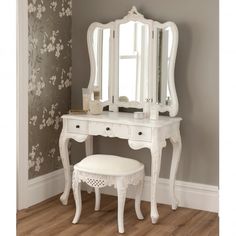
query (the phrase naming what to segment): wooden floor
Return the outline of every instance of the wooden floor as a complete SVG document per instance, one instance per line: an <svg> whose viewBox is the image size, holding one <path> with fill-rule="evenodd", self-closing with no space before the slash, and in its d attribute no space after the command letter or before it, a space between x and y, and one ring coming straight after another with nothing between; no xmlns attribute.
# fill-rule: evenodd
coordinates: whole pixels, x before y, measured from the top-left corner
<svg viewBox="0 0 236 236"><path fill-rule="evenodd" d="M99 212L94 212L94 194L89 194L82 192L83 206L81 217L79 223L75 225L71 224L75 211L75 207L72 193L70 196L69 202L67 206L63 206L59 200L59 196L54 197L44 202L24 210L18 212L17 217L17 235L21 236L30 235L36 235L49 236L53 235L66 236L108 236L121 235L117 233L116 209L117 205L117 198L112 196L102 195L101 208ZM183 236L187 235L206 236L214 236L219 235L219 231L218 214L185 208L179 208L175 211L172 211L169 205L158 204L158 208L160 216L158 224L152 226L149 215L149 210L150 206L148 202L142 202L142 209L145 219L140 221L136 218L134 208L134 200L130 199L126 199L124 220L125 224L125 235L132 236L155 236L165 236L174 235Z"/></svg>

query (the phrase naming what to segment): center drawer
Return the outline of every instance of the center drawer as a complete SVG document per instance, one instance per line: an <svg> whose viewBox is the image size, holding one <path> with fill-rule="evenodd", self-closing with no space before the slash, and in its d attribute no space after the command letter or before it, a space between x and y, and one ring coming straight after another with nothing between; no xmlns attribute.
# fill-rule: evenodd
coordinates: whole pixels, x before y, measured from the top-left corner
<svg viewBox="0 0 236 236"><path fill-rule="evenodd" d="M75 133L88 134L88 123L87 121L79 120L68 120L67 129L67 131L71 133Z"/></svg>
<svg viewBox="0 0 236 236"><path fill-rule="evenodd" d="M99 122L95 122L91 121L90 123L89 121L89 134L94 135L101 135L107 137L115 137L127 139L129 136L129 128L127 125L119 124L107 123Z"/></svg>

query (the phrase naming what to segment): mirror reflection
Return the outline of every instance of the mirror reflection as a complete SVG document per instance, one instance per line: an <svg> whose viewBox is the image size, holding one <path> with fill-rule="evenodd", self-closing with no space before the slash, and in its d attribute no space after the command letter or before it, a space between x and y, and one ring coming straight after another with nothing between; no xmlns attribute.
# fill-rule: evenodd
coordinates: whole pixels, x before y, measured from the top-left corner
<svg viewBox="0 0 236 236"><path fill-rule="evenodd" d="M170 27L166 27L168 28L161 29L157 28L155 29L156 37L157 48L156 55L156 93L155 91L156 97L156 102L162 105L170 105L171 103L171 97L169 85L169 81L168 79L170 75L169 74L172 46L173 48L173 33Z"/></svg>
<svg viewBox="0 0 236 236"><path fill-rule="evenodd" d="M93 32L93 48L95 63L95 73L94 86L93 90L95 91L99 91L99 96L100 101L104 102L108 100L109 98L109 85L110 69L109 71L110 65L110 45L111 29L107 28L101 28L97 27Z"/></svg>
<svg viewBox="0 0 236 236"><path fill-rule="evenodd" d="M119 101L124 102L142 102L148 97L148 93L149 85L148 87L149 75L149 46L150 42L149 37L149 26L140 22L130 21L119 25L119 53L118 57L119 63L119 74L118 78Z"/></svg>

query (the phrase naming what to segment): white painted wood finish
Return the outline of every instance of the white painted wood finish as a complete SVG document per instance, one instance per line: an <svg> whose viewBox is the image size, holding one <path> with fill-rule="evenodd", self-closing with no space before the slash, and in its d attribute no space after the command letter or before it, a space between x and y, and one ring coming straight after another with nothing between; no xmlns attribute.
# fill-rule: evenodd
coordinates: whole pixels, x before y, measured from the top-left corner
<svg viewBox="0 0 236 236"><path fill-rule="evenodd" d="M30 190L28 176L28 0L23 0L21 2L17 1L17 81L16 79L17 87L17 141L16 139L17 147L17 209L20 210L28 207L30 202L29 195Z"/></svg>
<svg viewBox="0 0 236 236"><path fill-rule="evenodd" d="M161 23L150 19L146 19L143 15L139 13L134 6L123 19L116 20L107 24L103 24L95 22L90 25L87 34L87 39L90 62L90 79L88 87L90 94L92 93L96 71L96 66L93 48L93 33L96 28L106 29L110 29L112 33L110 39L109 82L109 100L102 102L103 107L109 105L109 111L118 111L118 107L125 107L142 108L145 106L145 102L139 102L135 101L129 102L125 102L119 101L119 31L119 25L132 21L139 22L148 25L149 45L148 49L149 54L148 61L150 62L148 66L148 72L149 94L147 99L153 100L158 112L168 112L171 117L177 116L179 106L174 79L174 72L178 41L178 30L174 22L170 22ZM157 65L157 29L163 30L170 29L172 33L173 38L168 67L168 74L167 78L171 100L171 103L167 105L157 103L156 99L157 95L156 93L157 89Z"/></svg>
<svg viewBox="0 0 236 236"><path fill-rule="evenodd" d="M137 150L143 148L148 148L151 153L151 215L152 223L156 223L159 216L156 203L157 201L156 197L157 185L160 169L162 148L166 146L166 139L170 139L173 146L173 152L170 176L170 192L172 208L175 210L178 204L175 194L175 179L179 161L181 149L181 138L179 129L181 118L173 118L160 116L158 120L152 120L146 119L138 120L133 118L133 114L129 113L104 112L100 115L92 115L88 114L78 115L63 115L63 128L60 137L59 146L60 144L60 152L65 174L65 189L60 199L63 204L67 204L68 197L71 186L71 177L68 153L67 145L69 139L73 139L78 142L86 142L87 155L92 153L92 146L91 135L99 135L107 137L117 137L128 140L128 143L131 148ZM82 128L80 131L80 124L82 124ZM83 128L87 126L87 131Z"/></svg>
<svg viewBox="0 0 236 236"><path fill-rule="evenodd" d="M97 22L93 22L89 27L87 33L87 42L89 55L90 63L90 79L88 87L90 98L92 93L95 79L96 69L96 63L93 50L93 33L96 28L105 29L109 29L111 30L111 34L112 35L113 34L114 22L113 22L106 24L102 24ZM109 78L111 78L114 76L113 73L113 65L114 55L113 50L114 38L111 36L110 40L109 62L110 66L109 71ZM113 81L111 80L109 81L108 96L109 97L108 101L106 101L102 102L102 106L112 105L113 85Z"/></svg>
<svg viewBox="0 0 236 236"><path fill-rule="evenodd" d="M119 28L121 24L124 24L133 21L142 23L148 26L149 30L148 31L149 44L147 50L146 48L144 49L148 51L148 61L150 62L148 65L148 81L149 85L152 80L151 76L152 74L152 65L151 60L152 62L153 43L154 43L152 39L152 20L144 18L144 16L138 12L136 8L134 6L123 19L119 19L115 21L114 29L115 33L114 62L114 81L115 79L114 86L115 84L114 91L114 104L118 107L124 107L128 108L130 107L139 108L143 108L144 104L140 102L123 102L119 101ZM151 98L152 94L149 93L149 97L147 98Z"/></svg>
<svg viewBox="0 0 236 236"><path fill-rule="evenodd" d="M81 213L82 208L81 191L81 182L84 182L91 186L95 188L95 211L99 210L100 206L100 195L99 188L107 186L113 186L117 189L118 203L118 210L117 214L118 224L118 229L119 233L124 233L124 209L127 189L129 185L137 186L136 191L135 204L135 208L136 214L138 219L144 219L140 207L142 190L143 186L144 176L144 165L137 161L121 157L102 154L97 155L93 155L89 156L74 166L72 186L76 205L76 212L72 223L76 224L79 220ZM114 171L114 166L118 167ZM112 173L110 170L113 168ZM95 161L96 165L93 165Z"/></svg>

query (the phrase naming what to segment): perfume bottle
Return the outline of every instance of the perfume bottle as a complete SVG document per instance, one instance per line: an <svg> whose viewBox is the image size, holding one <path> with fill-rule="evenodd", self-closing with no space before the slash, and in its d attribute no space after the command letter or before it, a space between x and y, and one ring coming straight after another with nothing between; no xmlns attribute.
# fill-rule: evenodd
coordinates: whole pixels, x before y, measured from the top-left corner
<svg viewBox="0 0 236 236"><path fill-rule="evenodd" d="M98 86L95 86L94 89L93 93L94 95L94 100L95 100L99 101L100 99L100 91Z"/></svg>
<svg viewBox="0 0 236 236"><path fill-rule="evenodd" d="M89 90L86 88L82 88L82 95L83 109L84 111L88 111L89 109Z"/></svg>
<svg viewBox="0 0 236 236"><path fill-rule="evenodd" d="M150 107L152 99L148 98L146 98L145 101L143 109L144 115L145 113L145 118L149 118L150 116Z"/></svg>
<svg viewBox="0 0 236 236"><path fill-rule="evenodd" d="M157 120L159 116L159 114L158 105L153 103L150 105L150 119L153 120Z"/></svg>

